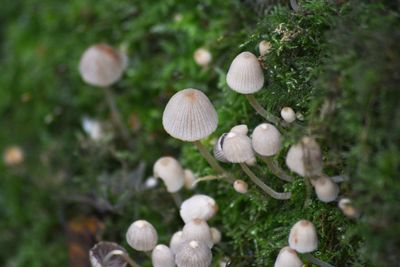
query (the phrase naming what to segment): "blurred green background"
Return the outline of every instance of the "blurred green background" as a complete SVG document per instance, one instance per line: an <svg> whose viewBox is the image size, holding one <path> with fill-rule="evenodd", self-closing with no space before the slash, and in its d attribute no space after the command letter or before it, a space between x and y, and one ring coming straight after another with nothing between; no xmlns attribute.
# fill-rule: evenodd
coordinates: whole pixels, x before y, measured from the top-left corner
<svg viewBox="0 0 400 267"><path fill-rule="evenodd" d="M276 189L292 191L294 198L284 203L267 198L257 188L250 186L249 194L239 195L226 183L219 181L203 182L193 191L183 190L182 196L187 197L197 192L208 194L217 200L221 210L209 224L220 228L224 241L213 249L215 267L222 258L229 257L231 266L272 266L280 248L286 245L290 227L301 218L311 220L317 227L321 244L316 256L337 266L397 266L400 259L400 185L399 180L400 162L400 42L399 1L337 1L309 0L299 1L301 9L293 12L287 1L259 0L150 1L74 0L67 1L45 0L2 0L0 11L0 109L2 125L0 132L0 149L6 154L10 147L16 146L23 150L24 160L16 165L3 161L0 168L0 265L8 267L30 266L35 267L79 266L69 262L68 255L73 250L72 243L88 245L100 240L116 241L128 249L124 234L132 221L143 218L151 222L159 232L160 242L168 244L172 234L183 226L172 198L161 184L151 189L144 186L144 181L152 175L152 165L160 156L171 155L180 159L185 168L191 169L199 176L214 174L192 145L183 143L168 136L162 128L161 119L165 105L172 94L187 87L199 88L206 93L219 111L219 129L203 143L210 149L215 138L237 124L244 123L252 129L263 121L243 98L226 87L225 76L230 63L240 51L250 51L258 55L258 43L265 39L272 44L271 50L263 59L266 80L265 89L255 96L268 110L277 115L282 107L290 106L304 115L303 127L294 127L284 133L284 147L278 159L283 167L287 148L305 134L313 135L323 147L325 170L328 175L346 174L351 179L341 185L341 196L351 197L363 214L357 221L345 217L335 203L325 204L313 197L310 205L303 209L305 186L300 176L291 184L284 184L272 176L260 161L254 170ZM116 102L130 135L129 145L112 125L108 107L101 89L86 85L79 76L78 65L83 51L93 43L107 43L126 52L129 59L129 65L121 80L112 87ZM81 126L85 117L100 121L107 130L104 138L99 141L92 140ZM214 57L209 67L198 66L193 59L194 52L201 47L208 49ZM132 256L145 266L151 266L145 255L129 250ZM246 179L238 167L226 164L226 168L242 179ZM88 238L75 239L77 233Z"/></svg>

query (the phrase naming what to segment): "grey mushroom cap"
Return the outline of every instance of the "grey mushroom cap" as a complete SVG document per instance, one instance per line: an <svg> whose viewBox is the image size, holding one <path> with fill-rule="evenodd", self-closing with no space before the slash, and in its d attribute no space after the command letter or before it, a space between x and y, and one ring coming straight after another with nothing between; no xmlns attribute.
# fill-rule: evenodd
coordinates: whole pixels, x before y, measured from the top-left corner
<svg viewBox="0 0 400 267"><path fill-rule="evenodd" d="M289 236L289 246L293 249L300 253L307 253L312 252L316 250L318 246L318 239L316 230L314 225L310 221L304 220L300 220L291 228Z"/></svg>
<svg viewBox="0 0 400 267"><path fill-rule="evenodd" d="M165 245L160 244L155 247L152 252L152 261L153 267L174 267L175 263L174 256L170 248Z"/></svg>
<svg viewBox="0 0 400 267"><path fill-rule="evenodd" d="M264 123L259 125L254 129L252 137L252 146L255 151L260 155L265 156L272 156L276 154L280 151L281 147L281 135L278 129L273 125L268 123Z"/></svg>
<svg viewBox="0 0 400 267"><path fill-rule="evenodd" d="M158 239L158 235L154 227L148 222L144 220L138 220L131 224L126 234L126 239L128 244L134 249L138 251L152 251L157 244Z"/></svg>
<svg viewBox="0 0 400 267"><path fill-rule="evenodd" d="M126 252L126 250L118 244L111 242L102 241L102 242L97 243L89 252L89 256L92 267L125 267L127 264L126 260L122 257L117 255L111 256L106 262L105 260L106 256L111 252L115 250L120 250L124 252Z"/></svg>
<svg viewBox="0 0 400 267"><path fill-rule="evenodd" d="M200 241L194 240L190 240L192 241L187 241L181 245L179 250L177 252L175 258L175 262L178 267L208 267L211 265L212 257L211 249L204 243Z"/></svg>
<svg viewBox="0 0 400 267"><path fill-rule="evenodd" d="M231 132L225 137L225 140L223 146L223 152L227 160L232 163L243 163L254 158L254 152L252 146L251 140L248 136Z"/></svg>
<svg viewBox="0 0 400 267"><path fill-rule="evenodd" d="M228 161L224 155L223 150L223 143L225 138L228 133L223 133L218 139L214 145L213 153L215 158L219 161L222 162L227 163Z"/></svg>
<svg viewBox="0 0 400 267"><path fill-rule="evenodd" d="M173 137L185 141L198 141L208 136L216 130L218 123L217 113L214 107L206 95L199 90L190 88L178 92L174 95L171 98L167 104L163 114L163 118L162 120L163 126L167 133Z"/></svg>
<svg viewBox="0 0 400 267"><path fill-rule="evenodd" d="M214 243L212 238L212 234L209 226L205 220L199 219L195 219L185 224L185 225L182 230L184 240L195 240L204 242L205 244L211 248L212 248Z"/></svg>
<svg viewBox="0 0 400 267"><path fill-rule="evenodd" d="M302 267L303 265L302 261L299 258L295 250L294 250L289 247L285 247L280 250L280 251L275 262L274 267Z"/></svg>

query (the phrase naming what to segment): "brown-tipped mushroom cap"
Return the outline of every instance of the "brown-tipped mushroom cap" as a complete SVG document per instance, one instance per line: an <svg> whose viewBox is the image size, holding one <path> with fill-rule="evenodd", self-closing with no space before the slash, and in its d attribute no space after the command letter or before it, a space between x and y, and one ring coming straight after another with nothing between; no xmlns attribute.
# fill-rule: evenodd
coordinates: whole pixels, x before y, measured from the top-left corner
<svg viewBox="0 0 400 267"><path fill-rule="evenodd" d="M233 60L228 71L226 80L229 87L233 90L239 93L244 94L252 94L258 91L263 87L264 81L264 75L262 69L258 60L256 56L250 52L242 52Z"/></svg>
<svg viewBox="0 0 400 267"><path fill-rule="evenodd" d="M259 52L260 56L264 56L265 55L269 52L272 47L272 44L268 41L264 40L259 43Z"/></svg>
<svg viewBox="0 0 400 267"><path fill-rule="evenodd" d="M216 130L218 123L218 119L216 111L209 99L205 94L198 90L189 88L178 92L170 99L163 113L163 124L165 131L175 138L185 141L198 141L208 136Z"/></svg>
<svg viewBox="0 0 400 267"><path fill-rule="evenodd" d="M289 236L289 246L293 249L300 253L308 253L316 250L318 246L318 239L316 230L314 225L310 221L304 220L300 220L292 227Z"/></svg>
<svg viewBox="0 0 400 267"><path fill-rule="evenodd" d="M126 252L126 250L122 247L115 243L102 241L102 242L97 243L89 252L89 256L92 267L122 267L126 266L127 262L126 261L123 257L117 255L111 256L106 262L105 260L107 255L111 252L115 250L120 250L124 252Z"/></svg>
<svg viewBox="0 0 400 267"><path fill-rule="evenodd" d="M206 221L201 219L195 219L185 224L184 228L182 230L183 236L185 240L195 240L204 242L205 244L211 248L212 248L213 244L214 244L212 239L211 232L211 231Z"/></svg>
<svg viewBox="0 0 400 267"><path fill-rule="evenodd" d="M280 250L280 251L275 262L274 267L302 267L303 265L302 261L299 258L295 250L294 250L289 247L285 247Z"/></svg>
<svg viewBox="0 0 400 267"><path fill-rule="evenodd" d="M171 157L162 157L156 161L153 167L153 172L155 177L163 180L167 188L167 191L173 193L179 191L183 187L185 174L183 169L181 165L175 158Z"/></svg>
<svg viewBox="0 0 400 267"><path fill-rule="evenodd" d="M281 135L277 128L273 125L268 123L264 123L257 126L254 130L252 136L252 144L253 148L259 155L266 156L272 156L278 153L281 148Z"/></svg>
<svg viewBox="0 0 400 267"><path fill-rule="evenodd" d="M235 180L235 181L233 185L235 191L239 193L243 194L247 193L248 189L248 185L245 181L241 180Z"/></svg>
<svg viewBox="0 0 400 267"><path fill-rule="evenodd" d="M153 267L175 267L175 263L174 256L169 247L161 244L156 246L152 252L152 261Z"/></svg>
<svg viewBox="0 0 400 267"><path fill-rule="evenodd" d="M234 163L244 163L249 160L251 160L254 156L254 152L251 144L251 140L248 136L234 133L230 132L225 138L223 146L223 151L224 155L229 162Z"/></svg>
<svg viewBox="0 0 400 267"><path fill-rule="evenodd" d="M291 123L296 120L296 114L292 108L290 107L285 107L281 109L281 116L286 122Z"/></svg>
<svg viewBox="0 0 400 267"><path fill-rule="evenodd" d="M335 201L339 193L339 186L328 177L324 176L319 178L313 183L315 190L316 194L319 200L323 202L330 202Z"/></svg>
<svg viewBox="0 0 400 267"><path fill-rule="evenodd" d="M185 200L182 204L180 208L180 213L181 217L185 223L187 223L195 219L208 220L214 216L218 210L218 206L214 199L207 195L197 194Z"/></svg>
<svg viewBox="0 0 400 267"><path fill-rule="evenodd" d="M196 63L197 64L204 67L209 65L211 63L212 59L212 55L210 51L204 48L198 48L194 53L194 55L193 56Z"/></svg>
<svg viewBox="0 0 400 267"><path fill-rule="evenodd" d="M158 240L158 236L156 231L154 227L148 222L144 220L138 220L131 224L126 234L127 243L134 249L140 251L149 251L153 250L156 245Z"/></svg>
<svg viewBox="0 0 400 267"><path fill-rule="evenodd" d="M209 267L211 263L212 259L212 254L210 249L207 245L200 241L195 240L191 240L182 244L179 250L176 254L175 261L178 267Z"/></svg>

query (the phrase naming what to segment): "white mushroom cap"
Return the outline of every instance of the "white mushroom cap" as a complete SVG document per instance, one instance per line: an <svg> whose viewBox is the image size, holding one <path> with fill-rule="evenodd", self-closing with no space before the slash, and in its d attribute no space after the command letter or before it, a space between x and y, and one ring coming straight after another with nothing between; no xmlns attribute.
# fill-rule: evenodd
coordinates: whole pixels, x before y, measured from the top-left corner
<svg viewBox="0 0 400 267"><path fill-rule="evenodd" d="M227 83L230 88L235 91L242 94L252 94L258 91L263 87L264 81L264 76L263 71L258 60L256 56L250 52L243 52L236 56L231 64L226 78Z"/></svg>
<svg viewBox="0 0 400 267"><path fill-rule="evenodd" d="M155 177L163 180L167 188L167 191L173 193L179 191L183 187L185 174L183 169L181 165L175 158L171 157L162 157L156 161L153 167L153 172Z"/></svg>
<svg viewBox="0 0 400 267"><path fill-rule="evenodd" d="M237 134L247 135L248 131L248 126L244 124L239 124L241 125L237 125L232 128L231 128L230 132L233 132Z"/></svg>
<svg viewBox="0 0 400 267"><path fill-rule="evenodd" d="M299 258L295 250L294 250L289 247L285 247L280 250L280 251L275 262L274 267L302 267L303 265L302 261Z"/></svg>
<svg viewBox="0 0 400 267"><path fill-rule="evenodd" d="M270 52L268 51L270 51L271 47L272 49L272 44L268 41L264 40L260 42L258 48L259 48L259 52L260 56L263 56Z"/></svg>
<svg viewBox="0 0 400 267"><path fill-rule="evenodd" d="M243 163L253 158L254 154L251 143L251 139L246 135L237 134L232 132L230 132L225 138L223 146L223 152L226 158L229 162L236 163Z"/></svg>
<svg viewBox="0 0 400 267"><path fill-rule="evenodd" d="M5 150L3 154L3 160L6 166L15 166L21 164L24 160L25 156L24 155L24 151L20 148L22 147L16 146L15 145L7 148Z"/></svg>
<svg viewBox="0 0 400 267"><path fill-rule="evenodd" d="M354 219L359 217L360 215L360 211L353 205L351 200L348 198L342 198L338 203L338 207L340 208L344 215L345 215L350 218L352 218Z"/></svg>
<svg viewBox="0 0 400 267"><path fill-rule="evenodd" d="M215 158L219 161L224 162L228 162L223 153L223 149L222 148L224 140L227 134L228 133L223 133L218 139L214 145L213 153Z"/></svg>
<svg viewBox="0 0 400 267"><path fill-rule="evenodd" d="M107 255L111 252L115 250L120 250L124 252L126 252L126 250L122 247L115 243L102 241L102 242L97 243L89 252L89 257L92 267L123 267L127 265L127 264L126 260L122 257L117 255L111 256L107 262L104 261Z"/></svg>
<svg viewBox="0 0 400 267"><path fill-rule="evenodd" d="M134 249L138 251L151 251L156 245L158 240L158 236L156 231L154 227L148 222L144 220L138 220L131 224L126 234L127 243Z"/></svg>
<svg viewBox="0 0 400 267"><path fill-rule="evenodd" d="M244 162L247 164L245 165L254 166L257 164L257 160L256 157L254 157L250 159Z"/></svg>
<svg viewBox="0 0 400 267"><path fill-rule="evenodd" d="M291 146L287 154L286 159L286 164L290 170L302 176L317 176L321 174L323 166L322 161L322 156L320 148L317 142L313 138L309 137L303 137L301 141L297 144Z"/></svg>
<svg viewBox="0 0 400 267"><path fill-rule="evenodd" d="M174 233L170 241L170 248L173 254L177 254L176 253L181 245L185 242L185 238L183 236L183 232L181 231L177 231L179 232Z"/></svg>
<svg viewBox="0 0 400 267"><path fill-rule="evenodd" d="M185 169L184 172L184 185L186 189L193 189L196 185L194 184L196 180L197 179L195 175L191 170L187 169Z"/></svg>
<svg viewBox="0 0 400 267"><path fill-rule="evenodd" d="M215 227L211 227L210 229L212 240L214 244L218 244L221 241L222 237L221 232L216 228Z"/></svg>
<svg viewBox="0 0 400 267"><path fill-rule="evenodd" d="M116 50L110 46L106 44L97 44L88 48L83 54L80 60L79 66L79 70L83 80L87 83L94 86L105 87L109 86L117 81L121 78L123 72L126 65L124 58L121 53Z"/></svg>
<svg viewBox="0 0 400 267"><path fill-rule="evenodd" d="M319 178L313 183L317 197L323 202L330 202L335 201L339 193L339 186L328 177L324 176Z"/></svg>
<svg viewBox="0 0 400 267"><path fill-rule="evenodd" d="M213 198L209 197L210 196L198 194L191 197L183 202L180 208L180 215L184 222L187 223L195 219L208 220L214 216L218 210L218 206Z"/></svg>
<svg viewBox="0 0 400 267"><path fill-rule="evenodd" d="M213 244L213 242L210 229L206 221L201 219L195 219L185 224L185 225L182 230L183 236L185 240L195 240L204 242L205 244L211 248L212 248Z"/></svg>
<svg viewBox="0 0 400 267"><path fill-rule="evenodd" d="M211 63L212 59L212 55L210 51L204 48L198 48L194 53L193 57L194 57L195 62L200 66L207 66Z"/></svg>
<svg viewBox="0 0 400 267"><path fill-rule="evenodd" d="M257 126L254 130L252 136L252 144L254 151L260 155L265 156L272 156L278 153L281 148L281 135L277 128L273 125L268 123L264 123Z"/></svg>
<svg viewBox="0 0 400 267"><path fill-rule="evenodd" d="M234 188L236 192L244 194L247 193L248 189L248 185L245 181L241 180L236 180L233 185Z"/></svg>
<svg viewBox="0 0 400 267"><path fill-rule="evenodd" d="M289 246L293 249L300 253L306 253L311 252L316 250L318 246L318 239L316 230L314 225L310 221L304 220L300 220L291 228L289 236Z"/></svg>
<svg viewBox="0 0 400 267"><path fill-rule="evenodd" d="M175 261L174 256L169 247L161 244L156 246L152 252L152 261L153 267L175 267Z"/></svg>
<svg viewBox="0 0 400 267"><path fill-rule="evenodd" d="M285 107L281 109L281 113L280 113L283 120L289 123L291 123L296 120L296 114L292 108L290 107Z"/></svg>
<svg viewBox="0 0 400 267"><path fill-rule="evenodd" d="M205 94L198 90L189 88L178 92L170 99L163 113L163 126L167 133L176 138L185 141L196 141L204 138L214 132L218 124L218 119L216 111L209 99Z"/></svg>
<svg viewBox="0 0 400 267"><path fill-rule="evenodd" d="M178 267L209 267L211 263L212 259L212 254L210 249L207 245L200 241L195 240L191 240L184 243L176 253L175 262Z"/></svg>

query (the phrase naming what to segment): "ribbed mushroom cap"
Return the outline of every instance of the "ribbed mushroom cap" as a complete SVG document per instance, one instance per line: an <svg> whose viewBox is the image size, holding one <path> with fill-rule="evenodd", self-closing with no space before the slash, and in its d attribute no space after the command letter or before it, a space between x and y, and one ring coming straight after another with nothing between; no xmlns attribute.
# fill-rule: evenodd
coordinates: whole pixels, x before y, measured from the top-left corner
<svg viewBox="0 0 400 267"><path fill-rule="evenodd" d="M210 230L211 235L213 243L213 244L217 244L221 241L222 237L222 235L220 231L216 228L215 227L211 227Z"/></svg>
<svg viewBox="0 0 400 267"><path fill-rule="evenodd" d="M315 227L310 221L304 220L300 220L292 227L289 236L289 246L293 249L300 253L306 253L311 252L316 250L318 245L318 239Z"/></svg>
<svg viewBox="0 0 400 267"><path fill-rule="evenodd" d="M302 267L303 265L302 261L299 258L295 250L294 250L289 247L285 247L280 250L280 251L275 262L274 267Z"/></svg>
<svg viewBox="0 0 400 267"><path fill-rule="evenodd" d="M265 55L269 52L272 47L271 43L265 40L264 40L259 43L259 50L260 56L264 56Z"/></svg>
<svg viewBox="0 0 400 267"><path fill-rule="evenodd" d="M319 178L314 182L314 186L316 194L319 200L323 202L330 202L335 201L339 193L339 189L338 185L329 178L324 176Z"/></svg>
<svg viewBox="0 0 400 267"><path fill-rule="evenodd" d="M258 91L263 87L264 81L264 75L262 69L258 60L256 56L250 52L243 52L236 56L231 64L228 72L226 80L229 87L233 90L239 93L244 94L252 94Z"/></svg>
<svg viewBox="0 0 400 267"><path fill-rule="evenodd" d="M205 138L216 130L218 123L218 119L216 111L209 99L205 94L198 90L189 88L178 92L170 99L163 113L163 126L167 133L168 133L173 137L185 141L196 141Z"/></svg>
<svg viewBox="0 0 400 267"><path fill-rule="evenodd" d="M213 244L213 242L210 229L206 221L201 219L195 219L191 221L187 223L186 223L182 230L184 240L195 240L204 242L205 244L211 248L212 248Z"/></svg>
<svg viewBox="0 0 400 267"><path fill-rule="evenodd" d="M181 231L177 231L179 232L174 233L170 241L170 248L173 254L177 254L176 253L181 245L186 241L184 237L183 236L183 232Z"/></svg>
<svg viewBox="0 0 400 267"><path fill-rule="evenodd" d="M207 245L200 241L194 240L183 243L179 250L176 254L175 258L175 262L178 267L210 267L212 259L212 254L210 249Z"/></svg>
<svg viewBox="0 0 400 267"><path fill-rule="evenodd" d="M167 188L167 191L173 193L179 191L183 187L184 183L185 174L183 169L181 165L175 158L171 157L162 157L156 161L153 167L153 172L155 177L163 180Z"/></svg>
<svg viewBox="0 0 400 267"><path fill-rule="evenodd" d="M289 107L285 107L281 109L281 116L286 122L291 123L296 120L296 115L293 109Z"/></svg>
<svg viewBox="0 0 400 267"><path fill-rule="evenodd" d="M208 220L214 216L218 210L218 206L213 198L209 197L210 196L198 194L191 197L183 202L180 208L180 215L184 222L187 223L195 219Z"/></svg>
<svg viewBox="0 0 400 267"><path fill-rule="evenodd" d="M106 44L97 44L88 48L83 54L80 60L79 66L79 70L83 80L87 83L94 86L105 87L109 86L114 83L120 79L124 70L126 64L123 56L116 50L110 46Z"/></svg>
<svg viewBox="0 0 400 267"><path fill-rule="evenodd" d="M174 256L169 247L161 244L155 247L152 252L152 261L153 267L175 267L175 261Z"/></svg>
<svg viewBox="0 0 400 267"><path fill-rule="evenodd" d="M244 124L239 124L241 125L237 125L231 128L230 132L233 132L238 134L247 135L248 131L248 126Z"/></svg>
<svg viewBox="0 0 400 267"><path fill-rule="evenodd" d="M227 134L228 133L223 133L218 139L214 145L213 153L215 158L219 161L224 162L228 162L223 153L223 149L222 148L224 140Z"/></svg>
<svg viewBox="0 0 400 267"><path fill-rule="evenodd" d="M254 157L254 152L252 148L251 139L247 135L243 135L230 132L225 138L223 146L223 152L227 160L232 163L243 163L250 160Z"/></svg>
<svg viewBox="0 0 400 267"><path fill-rule="evenodd" d="M158 240L158 236L156 231L154 227L148 222L144 220L138 220L131 224L126 234L127 243L134 249L138 251L151 251L156 245Z"/></svg>
<svg viewBox="0 0 400 267"><path fill-rule="evenodd" d="M126 266L127 262L126 261L123 257L116 255L113 256L108 259L110 260L105 261L106 256L111 252L115 250L120 250L124 252L126 252L126 250L122 247L115 243L102 241L102 242L97 243L89 252L89 256L92 267L122 267Z"/></svg>
<svg viewBox="0 0 400 267"><path fill-rule="evenodd" d="M196 185L194 184L196 180L197 179L195 174L190 170L189 169L185 169L184 172L184 185L186 189L193 189Z"/></svg>
<svg viewBox="0 0 400 267"><path fill-rule="evenodd" d="M281 148L281 135L277 128L273 125L268 123L264 123L257 126L254 130L252 136L252 146L255 152L256 152L260 155L265 156L272 156L278 153Z"/></svg>
<svg viewBox="0 0 400 267"><path fill-rule="evenodd" d="M320 148L317 142L313 138L309 137L303 137L301 141L297 144L291 146L287 154L286 159L286 164L290 170L302 176L317 176L321 174L323 166L322 161L322 156Z"/></svg>
<svg viewBox="0 0 400 267"><path fill-rule="evenodd" d="M247 193L248 189L248 185L245 181L241 180L236 180L233 185L234 188L236 192L243 194Z"/></svg>
<svg viewBox="0 0 400 267"><path fill-rule="evenodd" d="M210 51L204 48L198 48L194 53L194 55L193 56L196 63L197 64L204 67L210 64L212 60L212 55Z"/></svg>

